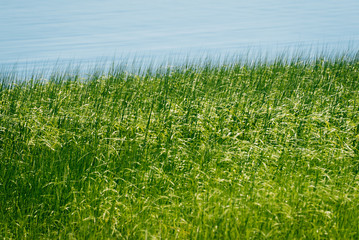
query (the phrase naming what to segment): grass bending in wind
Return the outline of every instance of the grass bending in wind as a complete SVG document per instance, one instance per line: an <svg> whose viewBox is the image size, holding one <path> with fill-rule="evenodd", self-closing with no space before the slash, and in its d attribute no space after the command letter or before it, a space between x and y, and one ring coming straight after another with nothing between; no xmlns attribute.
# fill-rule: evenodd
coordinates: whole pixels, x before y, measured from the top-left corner
<svg viewBox="0 0 359 240"><path fill-rule="evenodd" d="M340 58L327 60L319 58L312 61L295 60L222 65L208 64L190 64L177 68L133 74L121 70L91 76L81 80L78 75L55 74L46 82L36 79L11 84L7 78L0 86L0 238L64 238L95 239L118 238L130 239L147 238L193 239L263 239L267 238L282 239L298 238L317 239L359 239L359 67L357 58Z"/></svg>

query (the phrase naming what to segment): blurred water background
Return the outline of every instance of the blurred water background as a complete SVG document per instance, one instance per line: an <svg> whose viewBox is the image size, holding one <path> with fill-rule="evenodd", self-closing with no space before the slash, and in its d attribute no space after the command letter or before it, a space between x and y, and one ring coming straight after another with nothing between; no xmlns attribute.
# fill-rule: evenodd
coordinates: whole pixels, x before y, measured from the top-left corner
<svg viewBox="0 0 359 240"><path fill-rule="evenodd" d="M291 51L317 52L322 51L356 51L359 47L359 0L250 0L184 0L180 1L162 0L127 0L30 0L0 0L0 67L8 69L15 66L20 69L71 63L94 64L102 63L104 60L118 62L131 58L140 59L143 64L157 61L163 63L172 59L179 60L245 54L249 56L260 53L272 56Z"/></svg>

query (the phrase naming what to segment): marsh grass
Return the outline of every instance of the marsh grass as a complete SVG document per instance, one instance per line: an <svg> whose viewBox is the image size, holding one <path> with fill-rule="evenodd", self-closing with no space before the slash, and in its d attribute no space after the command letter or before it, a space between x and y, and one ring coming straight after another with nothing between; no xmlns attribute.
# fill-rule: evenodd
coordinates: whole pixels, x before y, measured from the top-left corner
<svg viewBox="0 0 359 240"><path fill-rule="evenodd" d="M112 68L106 73L97 70L84 78L76 73L57 72L45 81L38 76L22 82L12 82L12 74L2 75L0 87L0 237L5 238L22 239L26 238L95 239L121 238L126 239L152 238L175 239L324 239L359 239L359 233L359 73L358 58L343 56L328 59L321 57L311 60L278 58L274 61L237 62L218 64L209 61L177 67L140 70L141 74L129 73L124 69Z"/></svg>

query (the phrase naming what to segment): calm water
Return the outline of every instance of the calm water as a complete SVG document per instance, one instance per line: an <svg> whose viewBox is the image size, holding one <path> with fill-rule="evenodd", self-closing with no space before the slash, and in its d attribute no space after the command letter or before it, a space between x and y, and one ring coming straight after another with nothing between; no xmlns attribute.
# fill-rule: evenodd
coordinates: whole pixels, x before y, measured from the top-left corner
<svg viewBox="0 0 359 240"><path fill-rule="evenodd" d="M240 53L250 48L277 52L287 48L318 49L325 47L340 51L346 48L359 49L359 0L353 0L250 0L184 0L180 1L160 0L104 0L100 1L96 0L0 0L0 65L30 63L38 60L51 62L60 59L73 59L87 61L95 61L101 58L120 59L125 56L130 56L158 58L211 55Z"/></svg>

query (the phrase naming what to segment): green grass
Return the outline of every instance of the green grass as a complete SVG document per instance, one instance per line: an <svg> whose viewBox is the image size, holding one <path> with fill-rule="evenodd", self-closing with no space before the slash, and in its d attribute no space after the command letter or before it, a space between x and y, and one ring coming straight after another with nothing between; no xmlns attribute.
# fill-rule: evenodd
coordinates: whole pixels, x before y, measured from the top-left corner
<svg viewBox="0 0 359 240"><path fill-rule="evenodd" d="M304 60L300 59L288 61L280 58L272 62L217 64L189 64L176 68L146 71L141 74L130 74L123 70L114 70L104 74L93 74L82 80L81 75L55 74L47 82L38 78L16 83L4 75L0 89L0 237L7 239L155 239L359 239L359 61L353 57L338 57L327 59Z"/></svg>

